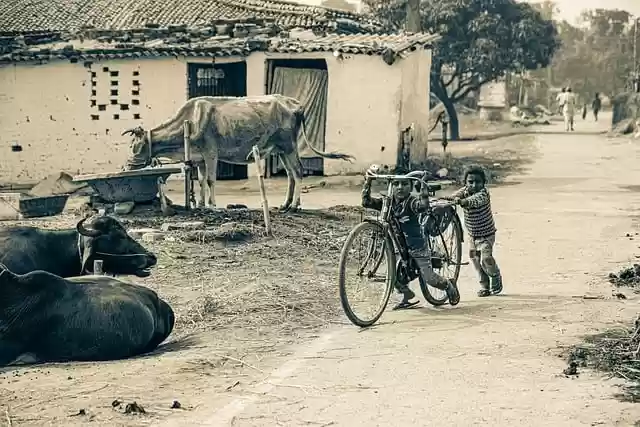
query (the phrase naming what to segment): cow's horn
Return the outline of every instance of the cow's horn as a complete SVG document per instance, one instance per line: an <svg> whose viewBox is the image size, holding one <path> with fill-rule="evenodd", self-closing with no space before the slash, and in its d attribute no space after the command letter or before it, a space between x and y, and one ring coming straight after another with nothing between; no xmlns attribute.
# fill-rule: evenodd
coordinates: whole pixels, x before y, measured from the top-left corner
<svg viewBox="0 0 640 427"><path fill-rule="evenodd" d="M134 133L134 129L129 129L125 130L122 134L122 136L129 134L133 135Z"/></svg>
<svg viewBox="0 0 640 427"><path fill-rule="evenodd" d="M77 227L76 225L77 232L81 235L89 237L96 237L102 234L100 231L93 229L86 228L83 223L89 218L87 217L78 222Z"/></svg>

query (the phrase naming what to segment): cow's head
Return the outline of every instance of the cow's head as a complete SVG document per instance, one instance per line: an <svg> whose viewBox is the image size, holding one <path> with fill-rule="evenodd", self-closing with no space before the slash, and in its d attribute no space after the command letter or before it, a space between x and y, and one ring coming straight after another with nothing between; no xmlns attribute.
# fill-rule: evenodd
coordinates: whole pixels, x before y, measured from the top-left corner
<svg viewBox="0 0 640 427"><path fill-rule="evenodd" d="M123 131L122 136L127 135L131 135L132 139L131 144L131 153L125 167L126 170L130 170L139 169L149 165L151 162L152 157L151 148L148 138L147 132L140 126Z"/></svg>
<svg viewBox="0 0 640 427"><path fill-rule="evenodd" d="M133 274L139 277L146 277L150 275L149 269L157 264L157 259L155 255L147 250L130 236L122 225L114 218L107 216L100 216L93 220L89 227L85 223L88 218L83 219L77 224L76 229L80 236L79 241L82 268L81 273L93 272L93 260L103 260L103 269L105 273L127 275Z"/></svg>

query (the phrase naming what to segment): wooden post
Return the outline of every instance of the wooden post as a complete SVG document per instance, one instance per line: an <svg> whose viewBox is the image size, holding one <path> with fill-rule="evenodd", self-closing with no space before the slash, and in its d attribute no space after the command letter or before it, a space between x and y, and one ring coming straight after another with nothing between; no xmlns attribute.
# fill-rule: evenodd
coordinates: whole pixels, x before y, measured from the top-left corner
<svg viewBox="0 0 640 427"><path fill-rule="evenodd" d="M103 266L103 260L94 260L94 266L93 271L94 275L104 275Z"/></svg>
<svg viewBox="0 0 640 427"><path fill-rule="evenodd" d="M191 177L192 177L191 149L190 140L190 121L186 120L183 122L184 142L184 162L185 166L184 171L185 177L184 175L185 208L188 212L191 208L191 201L192 185L193 185Z"/></svg>
<svg viewBox="0 0 640 427"><path fill-rule="evenodd" d="M266 195L265 187L264 182L264 175L259 152L258 146L253 146L253 154L255 162L258 172L257 174L263 210L265 225L265 229L267 236L272 237L272 233L268 203Z"/></svg>
<svg viewBox="0 0 640 427"><path fill-rule="evenodd" d="M161 211L164 216L171 216L175 214L175 210L171 207L170 202L166 194L165 187L166 182L162 177L158 177L157 180L159 198L160 198Z"/></svg>

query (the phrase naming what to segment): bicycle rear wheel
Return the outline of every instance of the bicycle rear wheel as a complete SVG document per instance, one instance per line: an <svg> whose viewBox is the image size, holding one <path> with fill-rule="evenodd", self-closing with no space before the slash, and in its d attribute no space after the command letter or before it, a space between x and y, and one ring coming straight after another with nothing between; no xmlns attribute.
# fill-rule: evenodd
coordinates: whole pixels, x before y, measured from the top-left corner
<svg viewBox="0 0 640 427"><path fill-rule="evenodd" d="M446 279L450 280L457 285L461 266L462 252L462 227L458 216L455 215L446 230L441 234L435 237L430 237L431 258L433 270ZM429 285L420 277L419 279L420 287L424 297L432 306L440 306L446 303L448 298L446 292L443 290L435 288Z"/></svg>
<svg viewBox="0 0 640 427"><path fill-rule="evenodd" d="M380 225L369 222L363 222L352 229L345 242L341 253L339 267L339 292L342 307L348 319L355 325L361 327L367 327L372 325L382 316L390 297L393 286L395 263L395 256L393 252L393 245L389 242L385 232Z"/></svg>

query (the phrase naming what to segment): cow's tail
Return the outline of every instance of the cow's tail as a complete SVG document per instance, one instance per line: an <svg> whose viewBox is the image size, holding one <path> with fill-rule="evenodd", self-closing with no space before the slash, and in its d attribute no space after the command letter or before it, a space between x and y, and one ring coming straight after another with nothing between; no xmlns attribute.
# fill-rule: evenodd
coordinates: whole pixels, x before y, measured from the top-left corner
<svg viewBox="0 0 640 427"><path fill-rule="evenodd" d="M347 154L337 153L328 153L321 151L317 150L310 142L307 137L306 132L306 122L304 112L300 111L298 114L298 118L300 126L300 132L306 144L315 154L324 158L335 159L339 159L347 161L351 163L355 160L355 157Z"/></svg>

